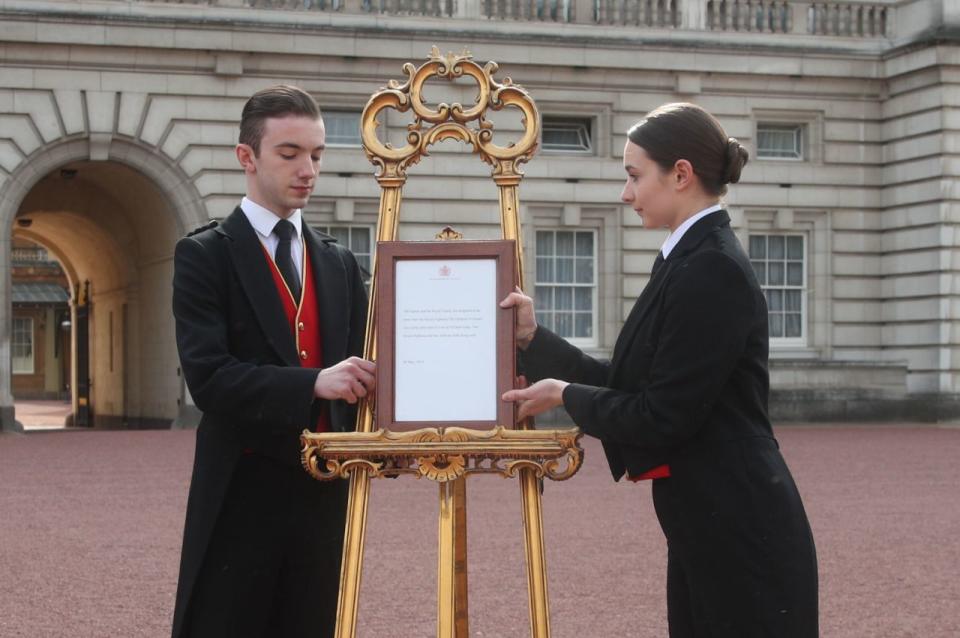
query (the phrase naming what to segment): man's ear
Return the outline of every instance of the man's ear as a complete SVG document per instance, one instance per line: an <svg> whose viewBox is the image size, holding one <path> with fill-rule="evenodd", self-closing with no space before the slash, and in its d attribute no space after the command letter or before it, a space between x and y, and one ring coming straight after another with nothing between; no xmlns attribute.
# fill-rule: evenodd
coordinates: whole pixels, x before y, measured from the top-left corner
<svg viewBox="0 0 960 638"><path fill-rule="evenodd" d="M246 173L252 173L256 172L256 166L254 161L255 153L252 147L247 144L241 143L236 146L235 150L238 161Z"/></svg>
<svg viewBox="0 0 960 638"><path fill-rule="evenodd" d="M694 173L692 165L687 159L679 159L675 164L673 178L676 190L681 191L689 187L694 178Z"/></svg>

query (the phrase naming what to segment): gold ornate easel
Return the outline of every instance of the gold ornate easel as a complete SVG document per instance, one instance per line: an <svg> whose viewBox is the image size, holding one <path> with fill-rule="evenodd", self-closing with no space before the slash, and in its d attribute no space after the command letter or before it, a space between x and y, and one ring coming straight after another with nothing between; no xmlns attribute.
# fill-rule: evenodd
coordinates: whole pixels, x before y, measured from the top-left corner
<svg viewBox="0 0 960 638"><path fill-rule="evenodd" d="M520 477L531 630L533 638L549 638L550 632L539 479L566 480L580 468L583 452L578 443L581 433L577 428L558 430L534 430L530 422L522 423L515 429L474 430L456 427L430 428L406 432L375 430L371 401L362 402L355 433L303 433L303 467L316 479L350 478L336 638L355 637L370 478L406 474L438 481L440 490L437 638L468 638L466 570L466 476L473 474L498 474L504 477ZM403 67L407 82L390 81L387 87L372 95L362 114L362 138L366 155L379 169L376 177L381 187L377 241L395 240L406 169L426 155L431 144L450 138L470 144L481 159L493 167L492 178L498 188L503 238L515 240L518 282L522 286L522 259L517 188L523 176L518 166L531 158L538 144L539 116L530 94L507 78L500 84L492 78L499 66L493 61L481 67L469 53L441 55L435 46L427 62L418 67L408 62ZM422 86L432 76L450 81L466 76L478 83L477 101L469 106L441 103L434 110L422 102ZM488 109L496 111L511 107L522 111L524 132L520 140L504 148L493 143L494 126L485 117ZM377 139L378 115L387 107L402 113L413 110L414 120L408 127L406 145L398 149ZM365 358L376 360L376 303L372 302L369 310L365 346ZM437 239L457 238L448 228Z"/></svg>

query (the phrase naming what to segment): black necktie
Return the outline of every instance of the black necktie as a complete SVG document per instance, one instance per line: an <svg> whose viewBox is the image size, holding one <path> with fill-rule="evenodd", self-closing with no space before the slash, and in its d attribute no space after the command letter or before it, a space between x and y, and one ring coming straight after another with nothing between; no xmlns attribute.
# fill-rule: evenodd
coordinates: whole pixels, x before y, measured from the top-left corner
<svg viewBox="0 0 960 638"><path fill-rule="evenodd" d="M664 262L664 258L662 252L658 252L658 254L653 265L651 273L651 279L655 275Z"/></svg>
<svg viewBox="0 0 960 638"><path fill-rule="evenodd" d="M301 292L300 280L292 258L291 241L296 234L296 230L293 224L285 219L281 219L276 224L272 232L278 236L279 240L275 255L275 263L282 276L293 295L295 303L299 303Z"/></svg>

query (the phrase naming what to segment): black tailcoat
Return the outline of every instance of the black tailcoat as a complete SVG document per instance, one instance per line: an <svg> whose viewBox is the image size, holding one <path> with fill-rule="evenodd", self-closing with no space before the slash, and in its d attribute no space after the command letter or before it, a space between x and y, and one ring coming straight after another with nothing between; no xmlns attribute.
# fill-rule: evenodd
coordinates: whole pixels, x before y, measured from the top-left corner
<svg viewBox="0 0 960 638"><path fill-rule="evenodd" d="M685 234L647 284L623 326L610 361L597 361L541 327L519 361L530 382L549 377L572 382L563 392L564 407L582 431L601 439L613 477L634 476L668 462L672 477L654 481L654 503L670 549L671 572L684 576L670 578L671 636L705 635L744 638L766 636L807 638L817 636L817 571L813 540L801 500L773 436L768 416L768 323L765 298L748 259L730 227L728 213L720 210L697 221ZM705 633L685 632L677 600L680 587L688 594L695 626Z"/></svg>
<svg viewBox="0 0 960 638"><path fill-rule="evenodd" d="M239 207L221 223L180 240L175 247L173 301L178 347L184 377L197 407L204 413L198 428L194 467L188 502L180 574L173 625L173 638L180 635L195 583L236 464L246 449L299 468L299 434L313 425L325 402L314 398L314 384L320 369L302 368L291 330L260 240ZM354 255L326 235L314 231L303 223L303 239L310 261L318 299L324 368L362 352L367 312L366 292ZM330 426L337 431L353 430L356 410L341 400L329 402Z"/></svg>

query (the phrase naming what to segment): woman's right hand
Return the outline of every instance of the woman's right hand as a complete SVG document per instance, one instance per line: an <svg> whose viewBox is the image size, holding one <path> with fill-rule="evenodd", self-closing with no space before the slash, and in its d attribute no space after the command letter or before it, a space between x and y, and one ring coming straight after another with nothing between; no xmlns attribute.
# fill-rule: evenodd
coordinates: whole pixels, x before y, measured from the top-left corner
<svg viewBox="0 0 960 638"><path fill-rule="evenodd" d="M531 342L537 329L533 299L523 293L518 286L514 291L498 304L503 308L516 307L516 339L518 347L525 349Z"/></svg>

